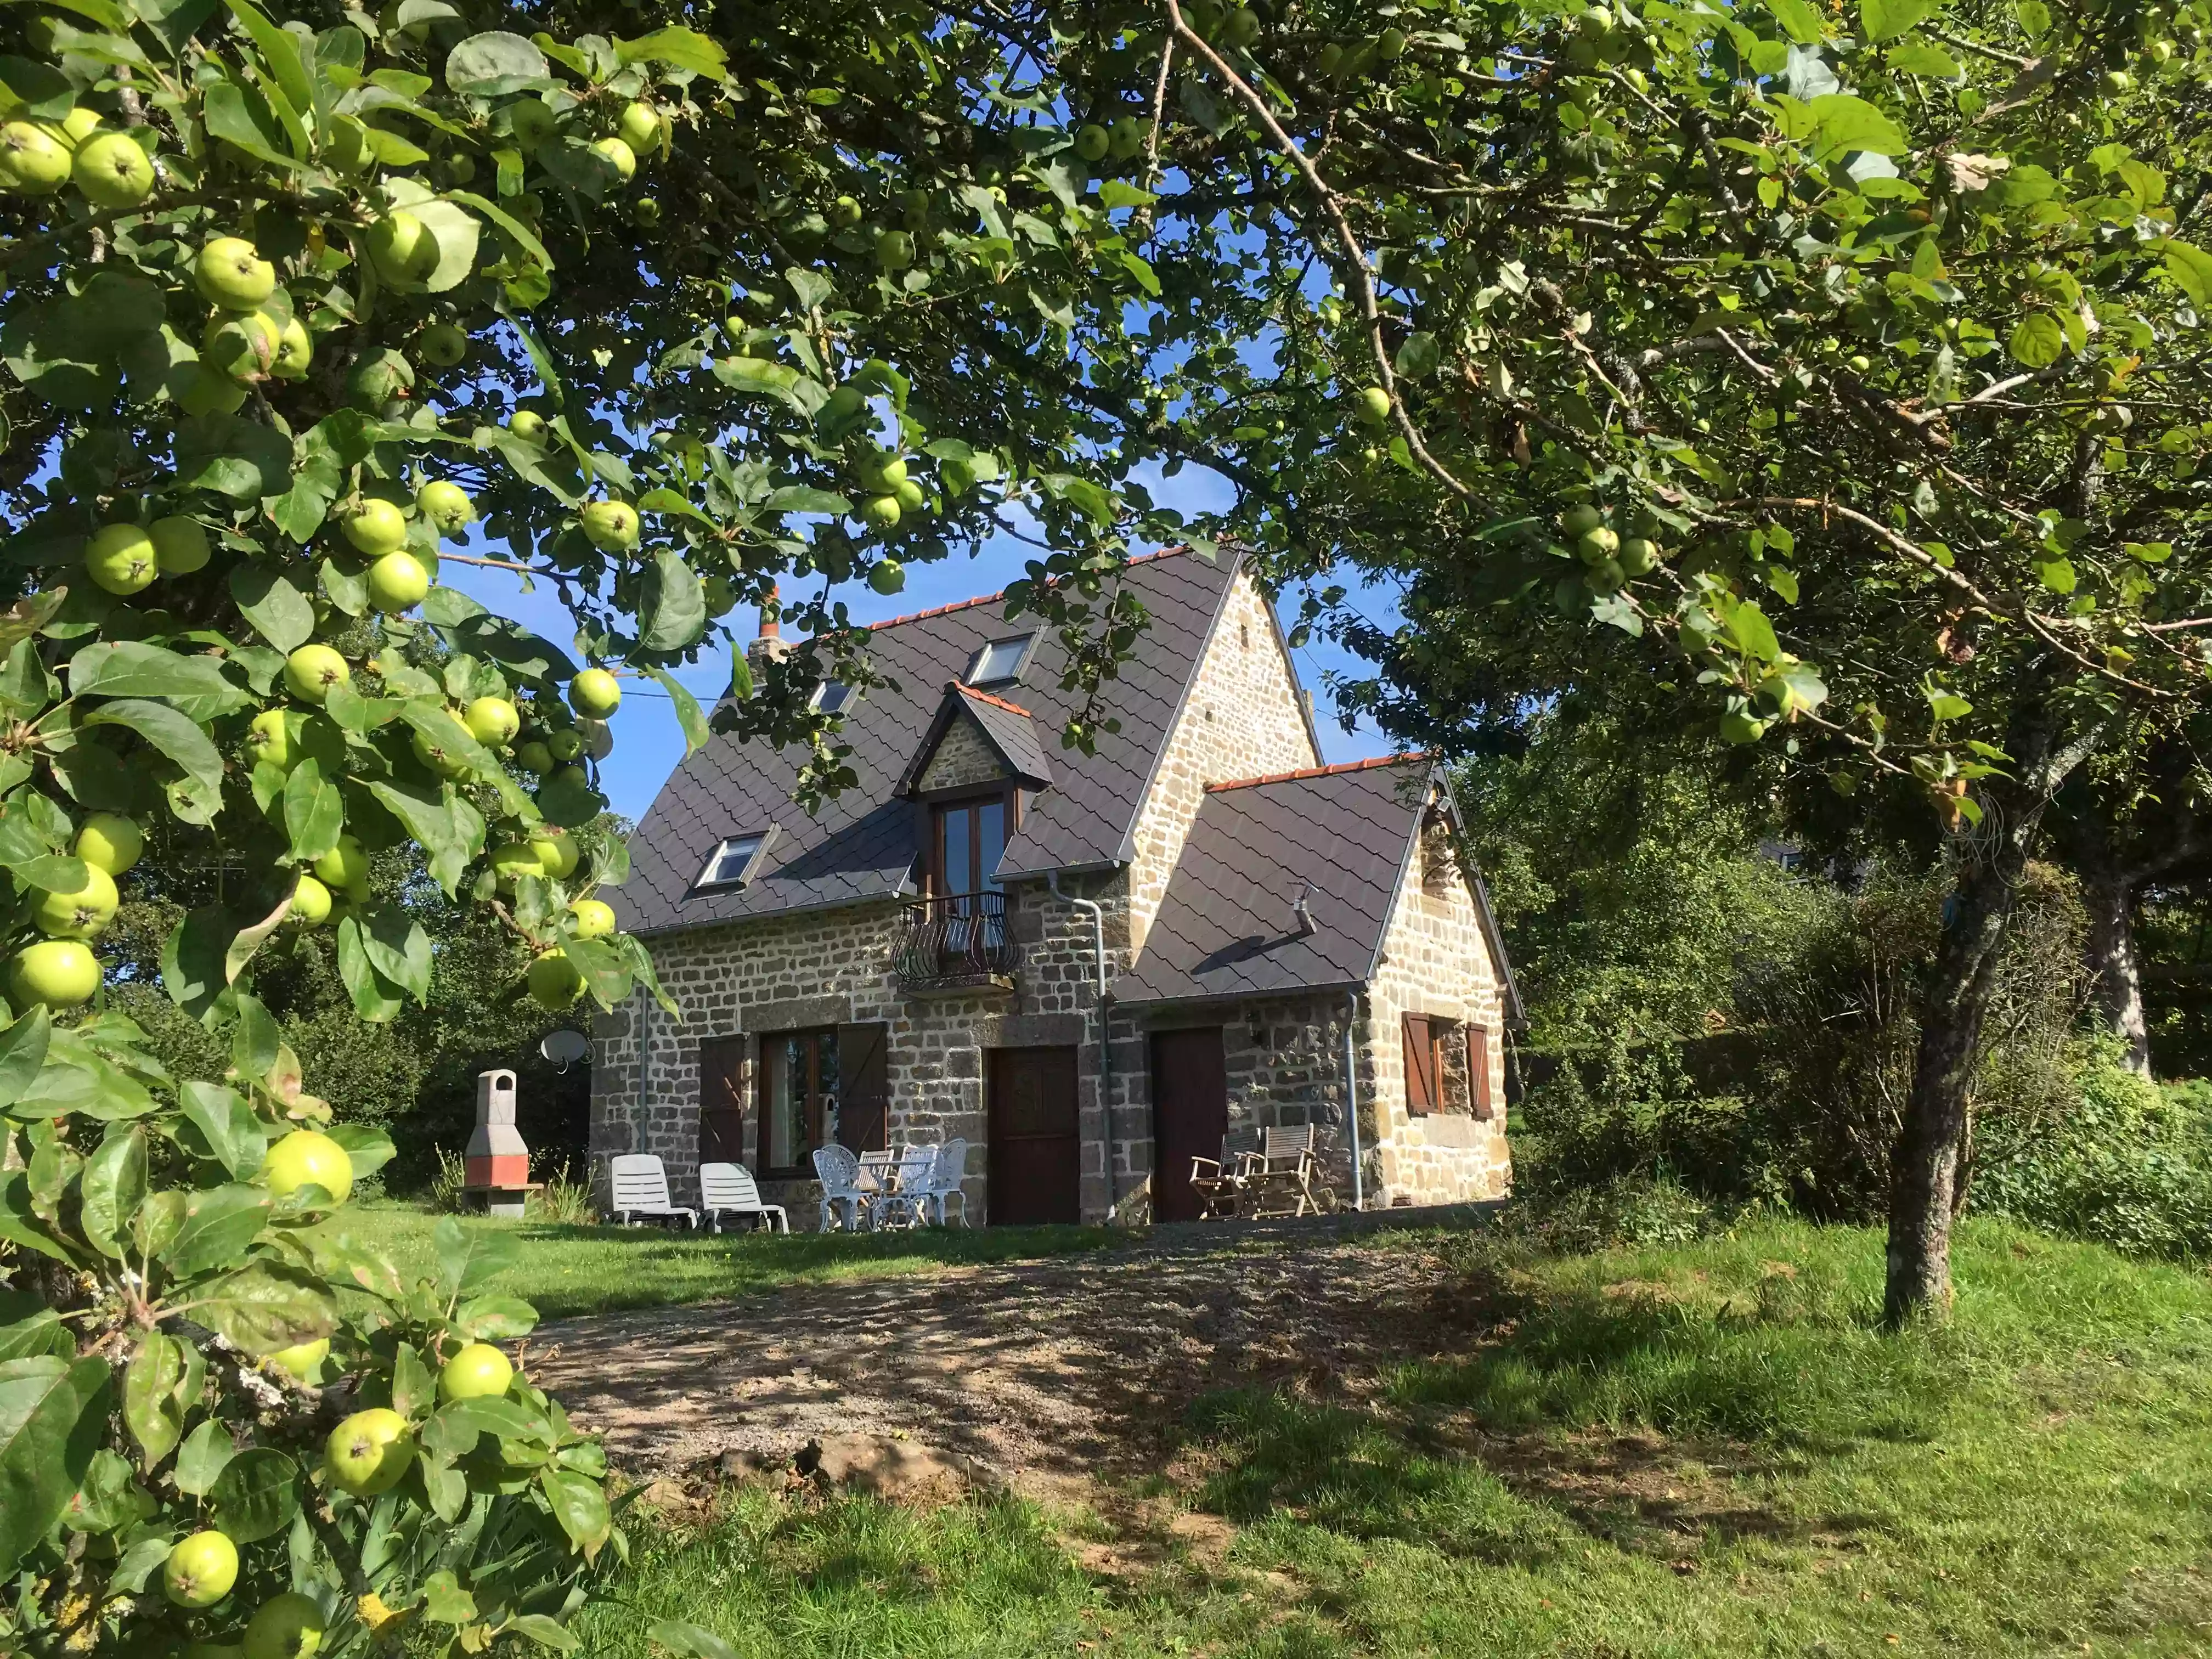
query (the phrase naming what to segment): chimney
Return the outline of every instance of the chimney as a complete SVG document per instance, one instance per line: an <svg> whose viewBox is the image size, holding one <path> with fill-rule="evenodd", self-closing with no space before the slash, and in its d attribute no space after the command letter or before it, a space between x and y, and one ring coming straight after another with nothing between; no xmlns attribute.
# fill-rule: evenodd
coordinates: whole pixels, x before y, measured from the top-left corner
<svg viewBox="0 0 2212 1659"><path fill-rule="evenodd" d="M771 582L759 608L759 633L748 647L746 654L749 664L757 672L770 661L781 659L792 648L781 636L779 594L777 586Z"/></svg>

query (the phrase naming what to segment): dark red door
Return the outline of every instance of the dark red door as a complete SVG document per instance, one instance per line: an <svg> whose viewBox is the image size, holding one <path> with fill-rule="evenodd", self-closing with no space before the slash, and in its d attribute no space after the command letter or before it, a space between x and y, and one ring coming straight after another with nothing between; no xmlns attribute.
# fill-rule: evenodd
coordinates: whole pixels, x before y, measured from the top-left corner
<svg viewBox="0 0 2212 1659"><path fill-rule="evenodd" d="M988 1219L991 1224L1075 1224L1079 1218L1079 1140L1075 1048L995 1048L988 1051Z"/></svg>
<svg viewBox="0 0 2212 1659"><path fill-rule="evenodd" d="M1208 1027L1156 1032L1152 1038L1152 1083L1154 1108L1153 1218L1159 1221L1194 1220L1200 1216L1200 1202L1189 1181L1194 1157L1218 1158L1227 1122L1225 1064L1222 1028Z"/></svg>

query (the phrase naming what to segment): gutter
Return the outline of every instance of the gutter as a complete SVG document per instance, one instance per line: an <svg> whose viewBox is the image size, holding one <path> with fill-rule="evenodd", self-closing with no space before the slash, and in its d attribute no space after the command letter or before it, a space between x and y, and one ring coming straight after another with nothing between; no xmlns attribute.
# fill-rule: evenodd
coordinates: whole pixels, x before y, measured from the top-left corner
<svg viewBox="0 0 2212 1659"><path fill-rule="evenodd" d="M1090 915L1092 925L1097 1000L1099 1024L1097 1063L1098 1098L1102 1112L1104 1164L1109 1186L1109 1224L1115 1218L1119 1200L1117 1176L1113 1161L1109 1012L1110 1000L1103 922L1103 908L1096 901L1062 891L1060 870L1048 872L1048 888L1054 898Z"/></svg>

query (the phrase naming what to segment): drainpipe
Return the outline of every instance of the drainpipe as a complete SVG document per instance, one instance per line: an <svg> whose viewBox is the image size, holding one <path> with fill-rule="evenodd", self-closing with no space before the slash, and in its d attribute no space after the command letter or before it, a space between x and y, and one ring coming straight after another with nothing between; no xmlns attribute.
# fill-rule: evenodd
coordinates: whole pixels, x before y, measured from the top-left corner
<svg viewBox="0 0 2212 1659"><path fill-rule="evenodd" d="M1351 1147L1353 1203L1355 1212L1364 1212L1364 1185L1363 1160L1358 1112L1356 1054L1353 1029L1358 1012L1358 993L1355 990L1348 999L1346 1020L1344 1030L1343 1060Z"/></svg>
<svg viewBox="0 0 2212 1659"><path fill-rule="evenodd" d="M1111 1072L1108 1001L1109 992L1102 907L1095 901L1062 891L1058 869L1048 872L1048 887L1054 896L1075 908L1088 911L1092 924L1098 1017L1100 1025L1097 1059L1097 1085L1104 1133L1104 1154L1109 1186L1109 1223L1114 1221L1118 1206L1118 1184L1114 1163L1110 1097Z"/></svg>

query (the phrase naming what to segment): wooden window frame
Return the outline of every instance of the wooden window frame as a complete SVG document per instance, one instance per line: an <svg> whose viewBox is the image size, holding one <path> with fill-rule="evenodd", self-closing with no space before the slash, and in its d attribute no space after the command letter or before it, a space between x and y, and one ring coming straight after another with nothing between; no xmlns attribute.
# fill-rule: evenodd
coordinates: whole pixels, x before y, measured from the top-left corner
<svg viewBox="0 0 2212 1659"><path fill-rule="evenodd" d="M996 800L1003 811L1003 846L1012 843L1018 825L1021 791L1014 787L995 785L988 787L934 796L921 804L927 891L933 898L992 890L989 872L980 870L980 834L970 834L970 865L977 872L974 885L951 884L944 867L944 827L946 816L954 811L969 812L975 828L980 830L980 809Z"/></svg>
<svg viewBox="0 0 2212 1659"><path fill-rule="evenodd" d="M755 1169L760 1180L811 1179L813 1176L811 1153L826 1144L826 1097L821 1086L823 1047L826 1044L834 1054L839 1042L839 1029L834 1025L761 1033L755 1057L755 1103L757 1123ZM788 1042L795 1039L808 1039L809 1073L805 1098L806 1162L793 1165L770 1164L770 1104L768 1097L772 1069L769 1063L769 1045Z"/></svg>
<svg viewBox="0 0 2212 1659"><path fill-rule="evenodd" d="M1495 1114L1491 1083L1490 1053L1492 1033L1489 1028L1470 1021L1462 1026L1465 1043L1470 1097L1470 1115L1477 1121L1493 1121Z"/></svg>
<svg viewBox="0 0 2212 1659"><path fill-rule="evenodd" d="M1433 1115L1443 1111L1441 1052L1434 1018L1427 1015L1408 1012L1401 1015L1401 1057L1405 1075L1406 1101L1409 1116Z"/></svg>

